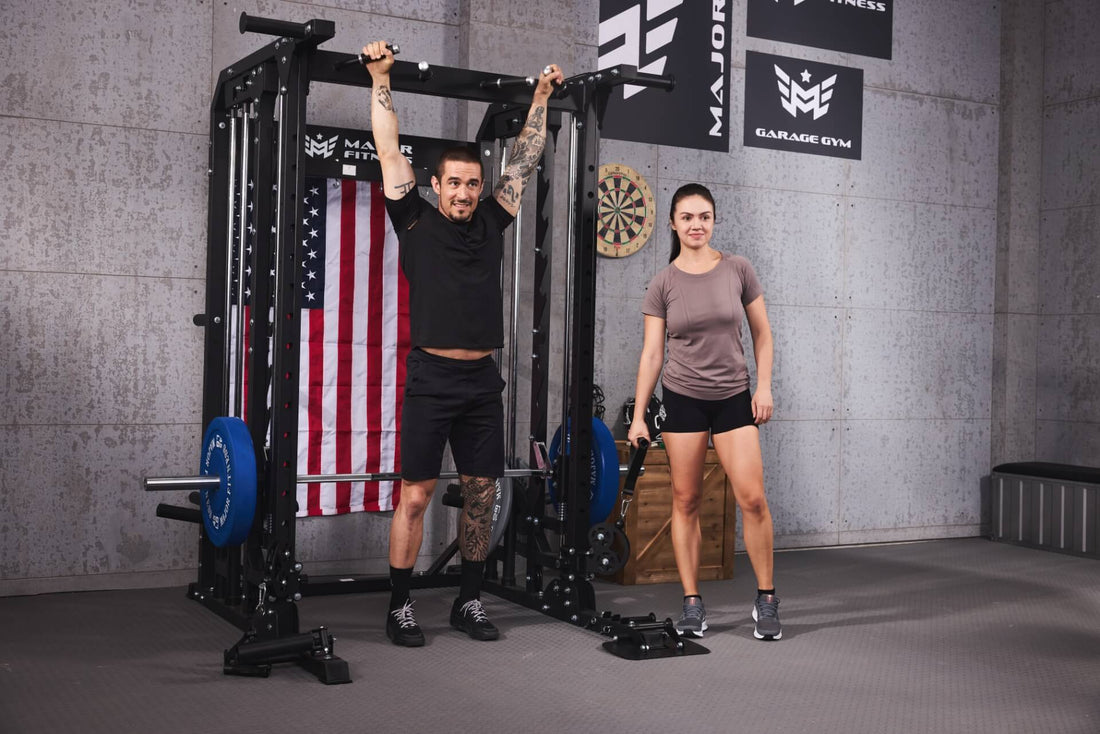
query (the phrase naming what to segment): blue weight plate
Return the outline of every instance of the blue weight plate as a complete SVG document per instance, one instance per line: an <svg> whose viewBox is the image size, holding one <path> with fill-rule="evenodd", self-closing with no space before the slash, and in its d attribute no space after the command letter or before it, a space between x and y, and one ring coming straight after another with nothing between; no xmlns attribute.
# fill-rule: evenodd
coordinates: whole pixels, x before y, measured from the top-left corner
<svg viewBox="0 0 1100 734"><path fill-rule="evenodd" d="M589 523L593 525L605 520L613 507L618 494L619 473L618 454L614 439L609 429L600 419L592 417L592 433L593 437L591 469L589 479ZM560 426L552 439L548 453L551 464L555 463L561 453L562 432ZM558 492L552 477L548 482L550 497L555 506L558 504Z"/></svg>
<svg viewBox="0 0 1100 734"><path fill-rule="evenodd" d="M619 492L619 465L617 448L613 436L607 426L600 420L593 417L593 461L598 466L594 473L590 505L590 524L597 524L605 521L613 508Z"/></svg>
<svg viewBox="0 0 1100 734"><path fill-rule="evenodd" d="M510 479L498 479L496 483L496 492L492 512L492 518L489 549L493 550L499 545L510 519L513 500L512 484Z"/></svg>
<svg viewBox="0 0 1100 734"><path fill-rule="evenodd" d="M255 516L257 475L253 445L247 425L240 418L220 417L212 420L204 435L200 473L209 476L218 476L222 482L217 490L201 490L200 505L207 536L215 546L222 547L241 544L248 536Z"/></svg>

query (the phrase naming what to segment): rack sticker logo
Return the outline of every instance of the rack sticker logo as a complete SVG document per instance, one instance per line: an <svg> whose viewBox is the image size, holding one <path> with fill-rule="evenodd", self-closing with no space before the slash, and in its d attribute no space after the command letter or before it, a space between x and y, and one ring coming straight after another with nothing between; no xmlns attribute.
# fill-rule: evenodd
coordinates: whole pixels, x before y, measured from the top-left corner
<svg viewBox="0 0 1100 734"><path fill-rule="evenodd" d="M749 51L746 55L744 142L747 146L861 160L863 70L765 54ZM802 69L800 73L787 70Z"/></svg>
<svg viewBox="0 0 1100 734"><path fill-rule="evenodd" d="M747 0L747 36L887 59L892 58L893 0L792 0Z"/></svg>
<svg viewBox="0 0 1100 734"><path fill-rule="evenodd" d="M729 148L729 113L728 76L732 22L726 0L712 0L708 2L677 0L600 0L598 66L603 69L620 65L636 67L639 72L674 77L675 85L672 91L635 84L620 84L612 88L601 126L602 135L607 138L654 144L672 145L726 152Z"/></svg>
<svg viewBox="0 0 1100 734"><path fill-rule="evenodd" d="M669 46L674 38L678 19L675 15L668 19L668 14L682 4L684 0L650 0L643 4L632 5L616 15L599 23L599 41L601 49L608 48L612 49L598 56L598 68L602 69L620 64L635 66L643 73L664 74L667 55L653 56ZM645 60L643 56L641 45L642 27L641 16L644 5L648 29L645 34ZM646 87L626 84L624 88L624 99L644 91ZM620 39L623 41L617 47L612 45Z"/></svg>
<svg viewBox="0 0 1100 734"><path fill-rule="evenodd" d="M812 113L815 120L820 118L828 112L829 107L828 103L833 93L832 88L836 81L837 75L833 75L817 85L803 88L776 64L775 71L779 81L779 88L782 106L793 117L797 117L799 111ZM800 75L803 82L807 83L811 80L812 76L808 71L804 70Z"/></svg>
<svg viewBox="0 0 1100 734"><path fill-rule="evenodd" d="M318 139L316 140L307 137L305 143L305 152L311 157L317 157L330 158L334 153L338 140L338 136L334 136L326 140L321 140L321 133L317 134Z"/></svg>

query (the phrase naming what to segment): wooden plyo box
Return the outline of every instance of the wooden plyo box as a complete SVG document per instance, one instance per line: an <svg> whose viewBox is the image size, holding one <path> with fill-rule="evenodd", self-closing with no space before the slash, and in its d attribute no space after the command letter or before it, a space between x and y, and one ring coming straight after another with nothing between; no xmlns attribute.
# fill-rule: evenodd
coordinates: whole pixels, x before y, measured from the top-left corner
<svg viewBox="0 0 1100 734"><path fill-rule="evenodd" d="M625 530L631 546L631 557L620 571L608 578L622 584L674 583L679 580L671 539L671 506L672 493L667 454L663 447L651 446L646 454L644 474L636 482L634 498L625 517ZM732 579L736 528L736 504L725 474L713 449L708 449L704 462L704 472L700 520L702 537L699 576L701 580ZM624 441L618 441L620 462L625 464L628 459L628 444ZM621 493L608 520L611 524L618 519L622 498Z"/></svg>

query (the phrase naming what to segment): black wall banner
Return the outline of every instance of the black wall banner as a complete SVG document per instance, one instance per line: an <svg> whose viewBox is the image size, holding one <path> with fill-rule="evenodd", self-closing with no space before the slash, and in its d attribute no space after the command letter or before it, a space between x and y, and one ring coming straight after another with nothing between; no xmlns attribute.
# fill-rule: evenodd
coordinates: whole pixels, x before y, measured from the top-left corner
<svg viewBox="0 0 1100 734"><path fill-rule="evenodd" d="M746 66L744 145L748 146L857 159L861 158L863 70L747 51Z"/></svg>
<svg viewBox="0 0 1100 734"><path fill-rule="evenodd" d="M749 36L887 59L892 58L892 21L894 0L748 0L747 31Z"/></svg>
<svg viewBox="0 0 1100 734"><path fill-rule="evenodd" d="M672 92L633 85L621 85L615 88L608 103L601 131L604 137L630 141L729 152L729 92L731 23L729 3L719 0L600 0L599 69L624 64L638 67L642 72L675 76L676 86Z"/></svg>
<svg viewBox="0 0 1100 734"><path fill-rule="evenodd" d="M372 131L307 125L303 147L307 174L329 178L354 178L364 180L381 180L381 169L375 149ZM435 166L442 152L451 147L466 145L476 152L477 148L466 142L406 135L401 135L399 142L402 152L410 162L416 175L418 185L425 186L430 185L430 177L435 174Z"/></svg>

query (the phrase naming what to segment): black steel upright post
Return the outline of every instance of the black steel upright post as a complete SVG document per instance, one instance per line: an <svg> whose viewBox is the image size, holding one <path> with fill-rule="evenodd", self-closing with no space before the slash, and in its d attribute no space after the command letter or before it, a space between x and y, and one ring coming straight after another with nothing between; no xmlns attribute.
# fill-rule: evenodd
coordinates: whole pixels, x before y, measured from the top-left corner
<svg viewBox="0 0 1100 734"><path fill-rule="evenodd" d="M542 458L535 455L535 443L547 446L547 435L550 353L549 333L551 312L554 198L553 191L553 170L556 163L557 136L561 126L562 112L550 111L547 118L547 136L542 164L537 170L535 240L533 264L531 377L530 386L530 443L529 466L536 466ZM537 561L539 554L538 534L532 526L526 533L526 591L537 592L543 590L542 565ZM523 504L524 517L542 517L546 500L546 483L543 478L533 476L528 480Z"/></svg>
<svg viewBox="0 0 1100 734"><path fill-rule="evenodd" d="M204 347L202 423L205 427L213 418L227 413L227 401L223 388L226 377L226 336L230 327L230 315L225 309L230 282L225 267L232 228L231 222L232 212L229 202L234 193L231 189L231 167L237 164L230 154L234 141L233 111L226 108L220 95L215 95L211 104L208 171L208 226L205 312L203 317ZM219 585L216 572L216 549L207 539L204 526L199 524L198 579L190 593L213 594Z"/></svg>
<svg viewBox="0 0 1100 734"><path fill-rule="evenodd" d="M595 605L591 584L583 578L587 573L587 560L590 498L589 491L592 454L592 422L595 325L596 257L597 169L599 138L595 100L598 93L592 84L583 84L577 93L583 95L580 113L574 120L577 130L578 152L577 186L572 204L575 212L574 225L573 301L572 340L568 420L572 441L564 466L563 481L567 499L567 508L560 552L562 569L578 589L580 609L593 609Z"/></svg>
<svg viewBox="0 0 1100 734"><path fill-rule="evenodd" d="M277 172L278 218L275 229L275 245L271 271L274 288L273 298L271 411L270 460L266 484L268 516L266 520L268 533L264 571L269 595L267 608L290 635L298 631L296 601L300 596L299 588L301 565L295 557L295 519L296 515L300 345L300 255L297 243L302 239L301 230L304 175L301 161L309 80L308 70L313 48L302 49L284 38L284 50L276 43L280 111Z"/></svg>

